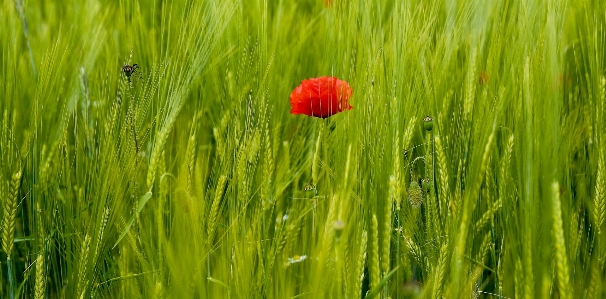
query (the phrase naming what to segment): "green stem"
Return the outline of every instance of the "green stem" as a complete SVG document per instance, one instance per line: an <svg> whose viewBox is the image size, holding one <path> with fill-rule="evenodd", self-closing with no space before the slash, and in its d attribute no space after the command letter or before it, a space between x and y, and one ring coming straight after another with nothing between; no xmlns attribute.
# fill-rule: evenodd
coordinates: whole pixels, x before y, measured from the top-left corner
<svg viewBox="0 0 606 299"><path fill-rule="evenodd" d="M23 0L16 0L15 3L18 14L22 24L22 28L24 35L29 54L33 73L36 80L38 79L35 63L32 50L30 43L28 31L27 22L24 11L23 4Z"/></svg>
<svg viewBox="0 0 606 299"><path fill-rule="evenodd" d="M13 262L8 255L7 260L7 269L8 289L8 298L10 299L14 299L15 297L15 274L13 266Z"/></svg>

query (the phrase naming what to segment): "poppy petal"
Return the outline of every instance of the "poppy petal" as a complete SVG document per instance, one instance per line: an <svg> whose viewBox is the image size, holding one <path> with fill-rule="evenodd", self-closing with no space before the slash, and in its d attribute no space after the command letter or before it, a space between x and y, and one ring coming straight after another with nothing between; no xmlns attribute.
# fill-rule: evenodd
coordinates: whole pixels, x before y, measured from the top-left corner
<svg viewBox="0 0 606 299"><path fill-rule="evenodd" d="M353 109L353 107L348 102L353 92L351 88L347 82L333 77L322 77L304 80L293 90L290 96L291 109L290 114L304 114L309 116L313 116L321 118L325 118L340 112Z"/></svg>

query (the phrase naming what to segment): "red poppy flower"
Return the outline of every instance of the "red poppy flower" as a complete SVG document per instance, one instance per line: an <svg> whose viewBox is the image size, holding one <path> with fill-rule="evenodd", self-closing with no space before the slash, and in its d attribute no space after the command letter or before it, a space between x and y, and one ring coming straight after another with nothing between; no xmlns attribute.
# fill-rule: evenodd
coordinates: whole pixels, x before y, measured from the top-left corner
<svg viewBox="0 0 606 299"><path fill-rule="evenodd" d="M490 76L487 72L483 71L481 71L479 75L478 81L480 85L486 85L488 82L490 78Z"/></svg>
<svg viewBox="0 0 606 299"><path fill-rule="evenodd" d="M291 109L290 114L304 114L309 116L313 116L321 118L326 118L342 111L349 110L353 108L348 102L352 94L352 90L348 83L333 77L321 77L319 78L314 78L302 81L300 85L294 89L290 96Z"/></svg>

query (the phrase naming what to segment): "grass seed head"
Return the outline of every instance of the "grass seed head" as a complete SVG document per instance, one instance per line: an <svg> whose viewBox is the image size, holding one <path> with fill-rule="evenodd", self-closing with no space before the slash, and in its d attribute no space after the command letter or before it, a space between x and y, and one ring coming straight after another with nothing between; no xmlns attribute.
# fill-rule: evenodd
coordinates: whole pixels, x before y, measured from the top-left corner
<svg viewBox="0 0 606 299"><path fill-rule="evenodd" d="M423 192L417 181L412 180L408 190L408 195L409 201L412 206L416 208L419 208L422 203L423 199Z"/></svg>

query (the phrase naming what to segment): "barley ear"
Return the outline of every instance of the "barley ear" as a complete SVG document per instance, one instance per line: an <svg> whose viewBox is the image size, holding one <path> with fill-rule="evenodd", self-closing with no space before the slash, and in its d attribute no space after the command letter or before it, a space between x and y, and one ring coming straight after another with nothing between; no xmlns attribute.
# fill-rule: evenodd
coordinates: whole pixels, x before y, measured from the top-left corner
<svg viewBox="0 0 606 299"><path fill-rule="evenodd" d="M170 126L164 126L158 134L155 145L151 154L151 157L147 175L147 185L150 190L152 189L155 180L156 174L157 169L160 157L164 149L169 133Z"/></svg>
<svg viewBox="0 0 606 299"><path fill-rule="evenodd" d="M478 49L474 48L470 56L468 72L465 85L464 112L465 120L469 120L469 116L472 110L475 96L476 84L476 68L477 54L477 50Z"/></svg>
<svg viewBox="0 0 606 299"><path fill-rule="evenodd" d="M197 142L195 134L195 130L192 129L192 132L188 141L186 151L185 161L184 168L187 174L187 190L190 196L194 197L195 191L193 185L194 178L195 164L196 154Z"/></svg>
<svg viewBox="0 0 606 299"><path fill-rule="evenodd" d="M441 207L442 209L446 209L447 204L450 200L449 175L448 166L446 161L446 157L445 153L440 136L435 136L435 144L437 160L437 164L439 183L439 196Z"/></svg>
<svg viewBox="0 0 606 299"><path fill-rule="evenodd" d="M42 254L40 254L37 259L36 262L36 269L35 290L35 294L34 298L37 299L43 299L45 294L45 287L44 258Z"/></svg>
<svg viewBox="0 0 606 299"><path fill-rule="evenodd" d="M598 169L597 173L595 194L594 201L594 212L597 229L599 234L601 234L601 227L606 217L606 164L604 160L604 157L601 153L598 162Z"/></svg>
<svg viewBox="0 0 606 299"><path fill-rule="evenodd" d="M4 202L4 222L2 228L2 246L8 260L10 260L11 254L12 249L14 244L14 234L15 220L17 209L18 196L19 186L22 174L22 170L20 170L13 175L10 185L9 193Z"/></svg>
<svg viewBox="0 0 606 299"><path fill-rule="evenodd" d="M560 297L564 299L571 298L569 278L568 256L566 252L566 247L563 226L560 196L559 183L555 181L552 185L552 191L553 221L553 226L555 257L555 265L556 269L558 290Z"/></svg>
<svg viewBox="0 0 606 299"><path fill-rule="evenodd" d="M402 171L401 160L400 133L398 129L396 132L394 150L394 160L393 177L394 181L393 190L394 193L391 200L395 202L395 207L396 211L399 211L401 207L402 192L403 188L402 183ZM391 184L391 177L390 179L390 184ZM390 185L390 189L392 186Z"/></svg>
<svg viewBox="0 0 606 299"><path fill-rule="evenodd" d="M440 251L440 255L437 267L434 278L435 279L433 287L433 294L432 298L441 298L444 284L446 271L446 267L448 263L449 252L447 243L442 246Z"/></svg>
<svg viewBox="0 0 606 299"><path fill-rule="evenodd" d="M268 127L268 123L266 123L265 133L264 140L264 149L265 153L263 170L264 176L264 183L262 187L261 193L262 203L262 207L264 211L268 210L271 205L272 201L271 194L272 178L274 171L274 166L273 149L271 145L270 135Z"/></svg>
<svg viewBox="0 0 606 299"><path fill-rule="evenodd" d="M494 215L502 208L502 200L500 197L482 216L478 222L476 222L475 229L476 227L476 232L478 232L492 220Z"/></svg>
<svg viewBox="0 0 606 299"><path fill-rule="evenodd" d="M392 177L391 175L389 183L389 193L386 202L384 206L383 233L381 260L381 269L384 277L389 271L390 269L390 246L392 227L392 211L393 201L396 195L396 181L393 175Z"/></svg>
<svg viewBox="0 0 606 299"><path fill-rule="evenodd" d="M364 268L366 263L367 253L367 231L364 230L361 237L360 246L356 268L356 274L354 277L355 281L354 288L351 293L354 295L350 298L362 298L361 292L362 290L362 284L364 280Z"/></svg>
<svg viewBox="0 0 606 299"><path fill-rule="evenodd" d="M248 200L248 178L247 174L249 169L247 159L248 153L250 146L248 140L244 140L239 150L238 151L238 155L236 167L237 183L236 181L238 194L237 195L240 202L244 205Z"/></svg>
<svg viewBox="0 0 606 299"><path fill-rule="evenodd" d="M604 283L602 278L602 274L604 269L604 258L596 256L597 261L594 261L591 266L591 276L590 274L591 279L587 291L587 296L584 298L601 298L600 294L602 290L601 289Z"/></svg>
<svg viewBox="0 0 606 299"><path fill-rule="evenodd" d="M77 280L78 280L77 289L77 294L81 294L81 297L83 297L87 290L88 280L86 279L88 262L88 257L90 250L90 245L91 239L89 235L87 234L84 239L82 243L79 265L79 270Z"/></svg>
<svg viewBox="0 0 606 299"><path fill-rule="evenodd" d="M520 257L517 257L515 262L514 281L515 290L515 294L514 298L524 298L525 285L523 280L525 275L522 264L522 261Z"/></svg>
<svg viewBox="0 0 606 299"><path fill-rule="evenodd" d="M380 272L379 250L378 221L376 215L373 215L371 222L370 259L370 266L369 264L370 272L370 290L375 289L379 284L381 279Z"/></svg>
<svg viewBox="0 0 606 299"><path fill-rule="evenodd" d="M219 212L219 208L221 203L222 198L225 192L225 188L227 184L227 177L223 174L219 179L215 192L215 196L211 208L209 220L207 228L207 242L210 246L214 240L214 237L216 228L216 224Z"/></svg>

